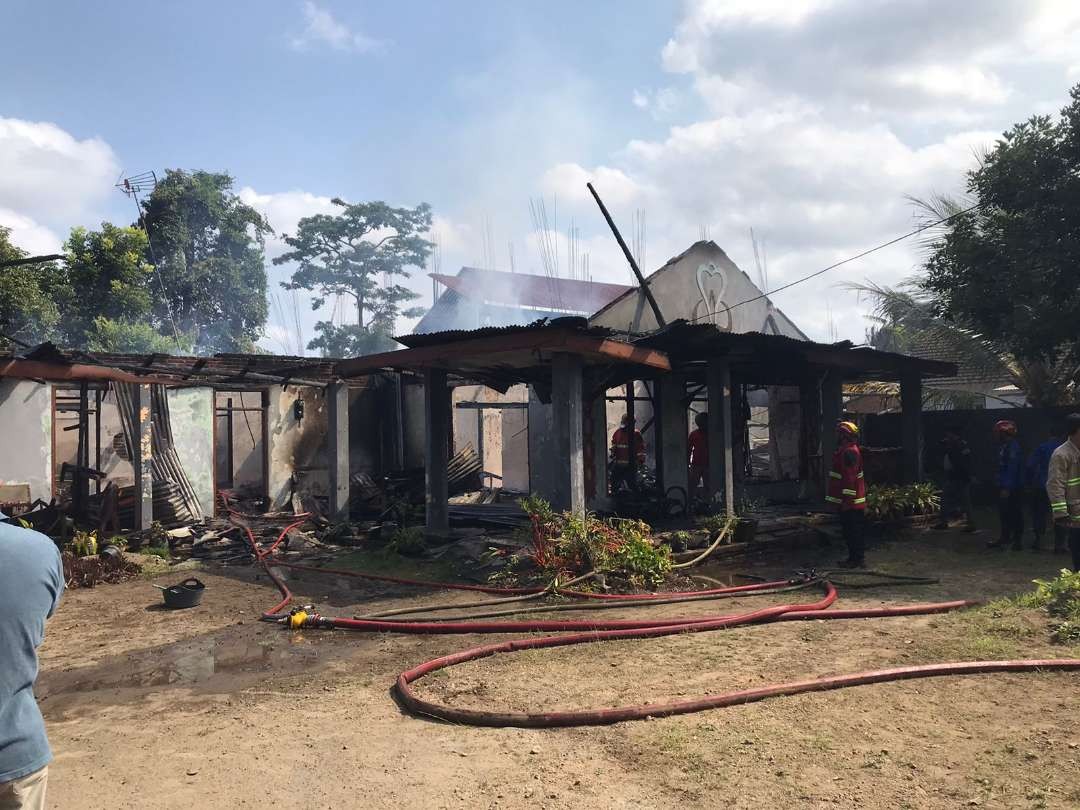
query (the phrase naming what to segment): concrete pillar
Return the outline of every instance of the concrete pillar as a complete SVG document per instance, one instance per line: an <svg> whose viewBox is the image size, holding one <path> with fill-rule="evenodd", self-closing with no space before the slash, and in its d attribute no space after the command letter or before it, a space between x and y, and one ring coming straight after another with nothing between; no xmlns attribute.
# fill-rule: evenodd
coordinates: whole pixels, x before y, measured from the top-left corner
<svg viewBox="0 0 1080 810"><path fill-rule="evenodd" d="M330 491L329 518L347 519L349 511L350 483L349 448L349 393L346 384L338 382L329 384L326 388L328 412L327 443L329 470L329 485Z"/></svg>
<svg viewBox="0 0 1080 810"><path fill-rule="evenodd" d="M582 364L580 356L562 352L552 355L552 400L553 424L556 447L556 469L557 481L555 489L557 500L553 505L557 508L583 514L586 508L585 499L582 420L583 416L583 385Z"/></svg>
<svg viewBox="0 0 1080 810"><path fill-rule="evenodd" d="M136 385L135 405L137 428L133 464L135 480L134 487L135 500L134 507L134 527L136 531L148 530L153 522L152 439L151 391L150 385Z"/></svg>
<svg viewBox="0 0 1080 810"><path fill-rule="evenodd" d="M917 372L905 372L901 378L900 398L901 402L902 470L904 481L910 483L921 481L923 476L922 461L923 450L922 425L922 394L921 375Z"/></svg>
<svg viewBox="0 0 1080 810"><path fill-rule="evenodd" d="M684 375L672 373L660 378L658 388L658 399L660 407L658 441L662 443L660 478L664 490L674 486L682 487L685 492L688 488L688 423L686 402L686 381Z"/></svg>
<svg viewBox="0 0 1080 810"><path fill-rule="evenodd" d="M843 416L842 389L842 377L834 370L827 373L821 384L820 395L821 399L820 442L822 461L822 476L826 475L831 466L833 454L836 448L836 424Z"/></svg>
<svg viewBox="0 0 1080 810"><path fill-rule="evenodd" d="M451 412L446 370L441 369L427 369L424 373L425 453L425 478L426 524L427 531L432 534L445 534L449 532L447 475Z"/></svg>
<svg viewBox="0 0 1080 810"><path fill-rule="evenodd" d="M735 511L734 484L734 466L732 444L731 374L728 362L724 359L713 358L708 361L707 374L708 404L709 408L708 435L710 491L710 497L720 496L728 515L733 515Z"/></svg>

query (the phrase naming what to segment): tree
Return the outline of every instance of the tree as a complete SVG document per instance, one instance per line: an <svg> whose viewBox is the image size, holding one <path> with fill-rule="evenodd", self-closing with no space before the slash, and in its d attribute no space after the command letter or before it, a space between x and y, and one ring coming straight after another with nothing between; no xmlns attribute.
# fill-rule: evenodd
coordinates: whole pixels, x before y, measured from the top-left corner
<svg viewBox="0 0 1080 810"><path fill-rule="evenodd" d="M100 321L132 324L137 323L152 325L154 297L151 286L153 267L144 260L148 240L142 229L103 223L100 231L92 231L79 227L73 228L65 246L64 292L57 298L61 313L60 334L65 345L82 348L87 347L91 334L101 334ZM103 346L98 342L99 350L116 349Z"/></svg>
<svg viewBox="0 0 1080 810"><path fill-rule="evenodd" d="M321 320L315 327L320 336L309 343L308 348L321 350L324 356L354 356L392 348L391 338L398 316L415 317L423 313L422 308L403 308L404 304L417 298L417 294L394 280L410 277L409 267L423 267L432 245L421 235L431 228L431 207L425 203L413 208L394 208L381 201L351 204L337 198L331 201L343 211L337 215L321 214L300 219L295 236L285 236L285 241L292 250L274 259L275 264L297 262L299 266L283 287L317 292L311 303L313 310L321 310L329 296L346 296L355 304L356 324L344 326Z"/></svg>
<svg viewBox="0 0 1080 810"><path fill-rule="evenodd" d="M116 320L98 316L92 322L85 336L84 345L87 351L102 352L158 353L165 354L175 353L178 348L174 336L164 335L150 323L144 321ZM181 335L181 346L190 345L191 336Z"/></svg>
<svg viewBox="0 0 1080 810"><path fill-rule="evenodd" d="M202 352L250 351L262 333L267 317L267 280L264 258L265 234L273 232L263 216L232 193L233 180L227 173L169 171L143 203L143 222L150 237L147 259L157 266L165 293L154 295L153 315L162 328L171 332L173 322L180 332L194 335L194 350Z"/></svg>
<svg viewBox="0 0 1080 810"><path fill-rule="evenodd" d="M1071 103L1063 109L1060 119L1039 115L1011 128L968 176L969 203L940 199L927 206L928 216L953 215L943 229L932 237L920 289L927 294L935 312L951 325L991 339L1022 368L1030 370L1031 383L1046 390L1025 389L1033 403L1071 397L1080 364L1080 286L1076 270L1080 265L1080 87L1070 90Z"/></svg>
<svg viewBox="0 0 1080 810"><path fill-rule="evenodd" d="M11 266L0 269L0 348L10 342L1 335L6 335L24 343L36 343L52 338L61 315L55 297L61 286L58 267L49 262ZM11 242L9 229L0 226L0 263L27 258L28 254Z"/></svg>

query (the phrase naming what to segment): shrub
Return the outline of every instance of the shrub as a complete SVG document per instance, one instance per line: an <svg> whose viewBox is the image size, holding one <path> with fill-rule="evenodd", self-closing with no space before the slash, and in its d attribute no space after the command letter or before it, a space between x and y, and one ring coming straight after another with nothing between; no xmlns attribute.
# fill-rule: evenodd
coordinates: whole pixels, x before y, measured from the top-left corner
<svg viewBox="0 0 1080 810"><path fill-rule="evenodd" d="M940 491L930 483L917 483L903 486L894 486L884 485L867 487L867 519L877 522L894 522L908 516L928 515L936 513L940 507Z"/></svg>
<svg viewBox="0 0 1080 810"><path fill-rule="evenodd" d="M1080 644L1080 572L1074 572L1063 568L1054 580L1035 580L1036 590L1021 601L1028 606L1041 607L1055 620L1052 637L1054 641L1065 644Z"/></svg>
<svg viewBox="0 0 1080 810"><path fill-rule="evenodd" d="M390 550L401 555L416 556L423 553L427 547L422 527L400 527L392 535L386 547Z"/></svg>
<svg viewBox="0 0 1080 810"><path fill-rule="evenodd" d="M657 587L671 570L670 548L663 546L654 546L651 539L651 527L643 521L619 519L604 521L591 514L555 513L543 498L531 497L519 502L530 517L531 545L526 554L548 579L568 579L593 571L605 573L622 573L636 586Z"/></svg>

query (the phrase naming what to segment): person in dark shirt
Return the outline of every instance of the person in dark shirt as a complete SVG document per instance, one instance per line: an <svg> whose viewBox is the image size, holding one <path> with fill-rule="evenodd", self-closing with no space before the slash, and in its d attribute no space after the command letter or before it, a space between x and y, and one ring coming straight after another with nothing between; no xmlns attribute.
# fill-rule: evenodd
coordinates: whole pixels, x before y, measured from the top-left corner
<svg viewBox="0 0 1080 810"><path fill-rule="evenodd" d="M1064 443L1056 428L1051 427L1047 439L1034 450L1028 459L1027 470L1028 485L1030 489L1030 506L1034 537L1033 550L1039 550L1051 515L1050 503L1046 488L1051 457L1056 449ZM1063 553L1065 549L1065 533L1055 523L1054 527L1054 553Z"/></svg>
<svg viewBox="0 0 1080 810"><path fill-rule="evenodd" d="M996 482L999 490L999 504L1000 538L995 542L989 543L990 547L999 548L1010 546L1014 550L1022 550L1023 518L1024 470L1023 454L1017 438L1017 425L1010 420L999 420L993 428L999 444L999 462Z"/></svg>
<svg viewBox="0 0 1080 810"><path fill-rule="evenodd" d="M942 442L944 453L943 465L945 474L944 478L939 519L934 529L947 529L948 519L957 512L961 512L965 519L965 531L970 532L976 531L973 513L971 494L971 450L957 428L951 426L945 432Z"/></svg>

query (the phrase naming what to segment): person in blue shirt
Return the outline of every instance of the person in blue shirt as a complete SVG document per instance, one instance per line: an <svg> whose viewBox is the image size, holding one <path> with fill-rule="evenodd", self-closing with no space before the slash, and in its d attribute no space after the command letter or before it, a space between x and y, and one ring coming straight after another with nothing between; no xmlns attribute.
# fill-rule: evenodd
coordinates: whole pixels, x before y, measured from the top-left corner
<svg viewBox="0 0 1080 810"><path fill-rule="evenodd" d="M1040 549L1051 512L1046 488L1049 471L1050 459L1054 452L1063 442L1059 433L1051 426L1049 433L1049 438L1037 447L1029 457L1027 469L1028 484L1031 489L1030 505L1034 536L1033 551ZM1058 531L1059 527L1054 525L1054 553L1065 553L1065 539L1064 532Z"/></svg>
<svg viewBox="0 0 1080 810"><path fill-rule="evenodd" d="M33 686L38 673L37 649L43 640L46 621L57 608L64 588L63 566L57 547L50 538L38 532L0 522L0 809L39 810L44 809L47 767L52 757L43 720L33 693Z"/></svg>
<svg viewBox="0 0 1080 810"><path fill-rule="evenodd" d="M1001 420L994 424L994 432L999 444L999 461L996 481L999 491L999 507L1000 535L998 541L988 544L992 547L1000 547L1010 546L1014 550L1020 550L1022 546L1023 522L1023 500L1025 480L1025 468L1022 450L1017 439L1017 425L1010 420Z"/></svg>

